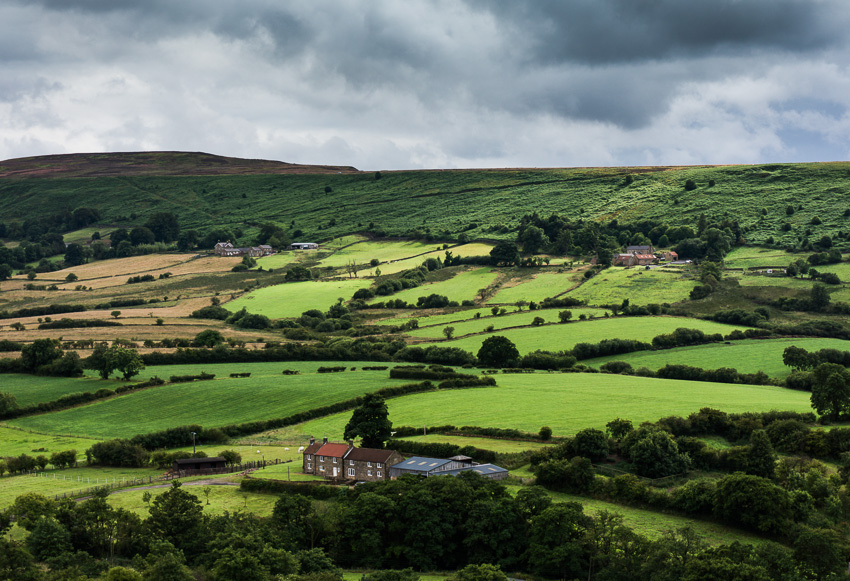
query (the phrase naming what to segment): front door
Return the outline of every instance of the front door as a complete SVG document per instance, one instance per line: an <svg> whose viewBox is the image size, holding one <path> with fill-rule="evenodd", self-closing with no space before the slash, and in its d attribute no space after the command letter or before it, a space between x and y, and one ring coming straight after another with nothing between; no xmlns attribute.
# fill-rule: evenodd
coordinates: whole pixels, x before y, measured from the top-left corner
<svg viewBox="0 0 850 581"><path fill-rule="evenodd" d="M333 467L333 477L336 478L338 474L338 470L337 467Z"/></svg>

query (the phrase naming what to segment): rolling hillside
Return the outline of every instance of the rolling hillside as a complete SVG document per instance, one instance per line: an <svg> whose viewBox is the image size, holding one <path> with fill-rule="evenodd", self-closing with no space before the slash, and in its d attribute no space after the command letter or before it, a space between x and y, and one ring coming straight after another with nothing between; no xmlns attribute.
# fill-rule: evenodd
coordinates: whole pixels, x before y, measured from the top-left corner
<svg viewBox="0 0 850 581"><path fill-rule="evenodd" d="M236 227L270 221L300 229L307 237L323 240L353 232L378 229L392 235L455 237L464 231L471 238L510 238L522 215L536 211L541 215L557 213L576 219L635 221L645 219L662 220L670 224L693 224L701 213L718 218L725 216L741 221L750 241L761 242L772 236L779 242L796 240L798 227L811 230L811 236L832 235L846 227L845 209L850 207L850 163L779 164L756 166L733 166L404 171L373 173L358 172L351 167L303 166L256 160L238 160L202 154L157 153L48 156L0 162L0 222L12 222L83 206L98 208L105 224L136 225L155 212L174 212L184 228ZM689 178L697 187L687 192L683 186ZM795 230L784 232L779 229L788 220ZM788 204L796 208L794 215L785 215ZM809 225L816 215L822 224Z"/></svg>

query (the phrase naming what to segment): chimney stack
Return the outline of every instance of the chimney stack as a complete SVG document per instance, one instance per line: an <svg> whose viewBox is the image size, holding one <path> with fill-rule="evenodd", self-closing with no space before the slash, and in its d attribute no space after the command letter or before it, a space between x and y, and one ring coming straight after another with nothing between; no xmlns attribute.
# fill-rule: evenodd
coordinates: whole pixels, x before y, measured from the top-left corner
<svg viewBox="0 0 850 581"><path fill-rule="evenodd" d="M323 437L323 444L327 444L328 443L328 439L327 437Z"/></svg>
<svg viewBox="0 0 850 581"><path fill-rule="evenodd" d="M310 443L311 445L315 443L315 437L311 436L310 439Z"/></svg>

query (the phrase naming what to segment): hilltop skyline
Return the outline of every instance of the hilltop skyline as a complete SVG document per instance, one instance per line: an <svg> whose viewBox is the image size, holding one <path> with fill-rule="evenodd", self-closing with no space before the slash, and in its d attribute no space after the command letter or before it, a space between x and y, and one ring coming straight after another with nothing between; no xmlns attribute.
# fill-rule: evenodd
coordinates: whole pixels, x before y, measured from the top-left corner
<svg viewBox="0 0 850 581"><path fill-rule="evenodd" d="M713 164L845 160L850 152L848 11L839 1L765 0L707 2L595 0L520 2L293 2L144 2L131 4L66 0L0 1L0 159L59 153L156 150L208 151L229 156L280 160L293 163L352 165L364 170L385 169Z"/></svg>

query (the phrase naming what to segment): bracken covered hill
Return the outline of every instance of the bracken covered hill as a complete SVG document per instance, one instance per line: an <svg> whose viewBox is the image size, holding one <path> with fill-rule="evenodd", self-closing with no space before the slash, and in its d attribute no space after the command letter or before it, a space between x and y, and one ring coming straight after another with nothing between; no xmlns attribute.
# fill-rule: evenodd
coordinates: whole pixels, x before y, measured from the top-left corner
<svg viewBox="0 0 850 581"><path fill-rule="evenodd" d="M357 169L349 166L305 165L266 160L233 158L198 152L124 152L110 153L63 154L11 159L0 162L0 178L14 177L24 178L39 177L65 178L72 177L141 176L172 176L286 174L323 174L356 173Z"/></svg>

